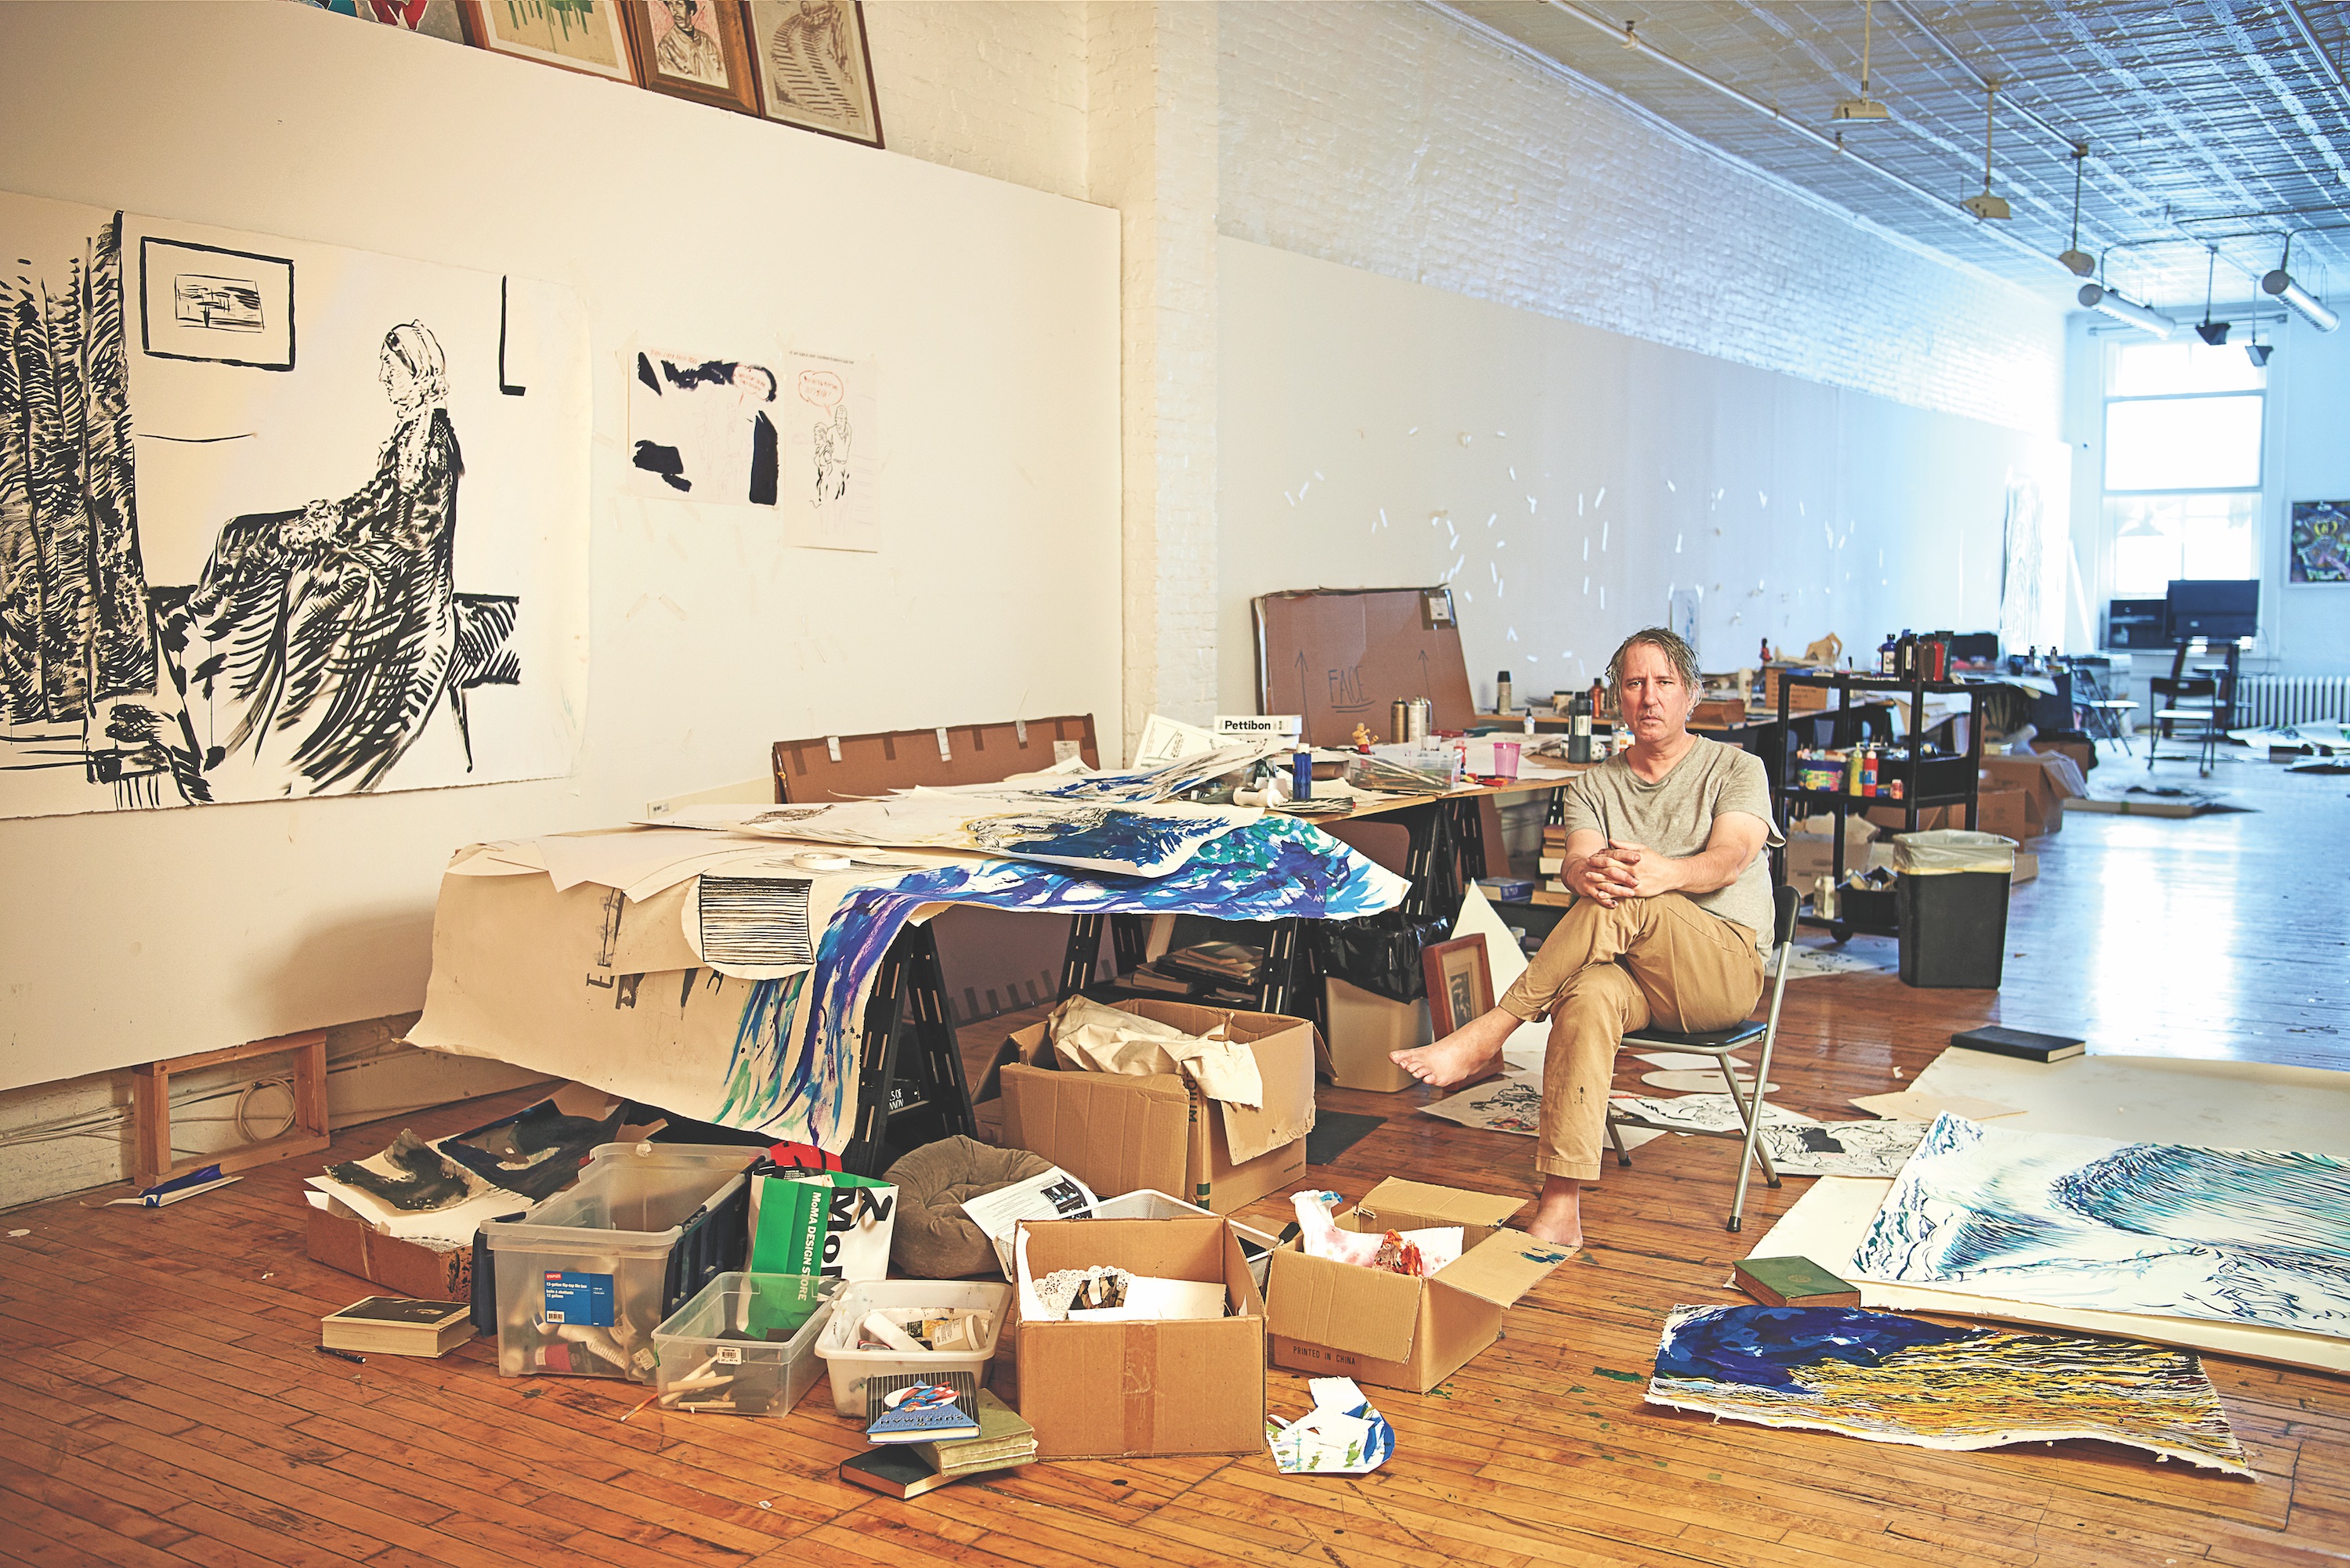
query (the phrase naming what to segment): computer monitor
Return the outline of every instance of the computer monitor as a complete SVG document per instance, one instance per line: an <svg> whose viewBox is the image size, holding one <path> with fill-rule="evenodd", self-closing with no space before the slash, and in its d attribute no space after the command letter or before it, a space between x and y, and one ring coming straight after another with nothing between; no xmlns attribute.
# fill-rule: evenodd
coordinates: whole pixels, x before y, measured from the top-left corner
<svg viewBox="0 0 2350 1568"><path fill-rule="evenodd" d="M2258 579L2179 579L2168 583L2167 598L2169 636L2177 641L2199 637L2211 641L2227 641L2256 636L2259 593Z"/></svg>

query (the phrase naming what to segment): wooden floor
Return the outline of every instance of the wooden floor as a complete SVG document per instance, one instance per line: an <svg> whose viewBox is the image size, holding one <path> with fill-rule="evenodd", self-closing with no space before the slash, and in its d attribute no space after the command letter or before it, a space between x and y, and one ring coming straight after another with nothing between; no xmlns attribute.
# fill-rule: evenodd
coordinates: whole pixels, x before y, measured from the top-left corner
<svg viewBox="0 0 2350 1568"><path fill-rule="evenodd" d="M1664 1563L2038 1564L2340 1562L2350 1555L2350 1381L2214 1358L2207 1363L2259 1480L2226 1480L2092 1442L1958 1455L1726 1423L1646 1407L1640 1396L1662 1317L1673 1303L1736 1301L1722 1283L1742 1244L1721 1230L1730 1146L1667 1137L1606 1180L1586 1205L1594 1246L1511 1313L1506 1338L1430 1396L1375 1392L1399 1435L1397 1456L1367 1479L1281 1479L1266 1457L1046 1465L903 1503L839 1486L833 1469L862 1445L818 1397L782 1422L629 1413L643 1391L590 1379L502 1379L480 1344L436 1363L376 1356L359 1367L315 1354L316 1318L366 1291L304 1257L297 1168L254 1172L241 1184L161 1211L89 1207L103 1192L0 1215L0 1559L35 1563L534 1564L1336 1564ZM1924 1067L1955 1029L1987 1020L2087 1033L2101 1049L2347 1066L2341 1031L2350 1009L2350 880L2343 873L2346 783L2234 763L2219 779L2260 812L2179 822L2079 815L2044 846L2041 879L2016 891L2002 993L1908 992L1890 977L1846 976L1790 986L1777 1078L1794 1107L1825 1116ZM1353 1197L1388 1173L1503 1191L1525 1186L1528 1141L1410 1115L1421 1096L1325 1091L1324 1106L1391 1118L1316 1179ZM483 1119L484 1102L414 1119L428 1136ZM334 1158L380 1148L399 1123L341 1135ZM1272 1374L1270 1407L1303 1412L1303 1379ZM1754 1237L1804 1184L1759 1192ZM973 1054L1000 1039L1002 1021L966 1032Z"/></svg>

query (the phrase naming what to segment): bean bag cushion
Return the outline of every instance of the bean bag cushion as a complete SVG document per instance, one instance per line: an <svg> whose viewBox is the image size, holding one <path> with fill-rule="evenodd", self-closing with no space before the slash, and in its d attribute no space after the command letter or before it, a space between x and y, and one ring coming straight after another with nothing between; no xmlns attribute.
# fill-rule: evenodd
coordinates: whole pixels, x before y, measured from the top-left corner
<svg viewBox="0 0 2350 1568"><path fill-rule="evenodd" d="M957 1135L910 1151L889 1168L884 1179L898 1189L898 1207L891 1244L891 1272L899 1277L942 1279L1000 1272L993 1244L962 1210L962 1202L1051 1170L1051 1162L1029 1151L996 1147Z"/></svg>

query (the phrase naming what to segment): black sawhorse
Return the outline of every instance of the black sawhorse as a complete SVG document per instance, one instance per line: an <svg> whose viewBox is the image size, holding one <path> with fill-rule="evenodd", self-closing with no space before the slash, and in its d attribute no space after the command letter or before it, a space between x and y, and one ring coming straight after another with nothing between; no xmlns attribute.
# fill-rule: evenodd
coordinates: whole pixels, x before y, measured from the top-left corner
<svg viewBox="0 0 2350 1568"><path fill-rule="evenodd" d="M886 953L865 1006L852 1137L840 1157L845 1170L876 1177L909 1150L955 1135L976 1137L976 1124L950 1012L934 937L926 923L902 929Z"/></svg>

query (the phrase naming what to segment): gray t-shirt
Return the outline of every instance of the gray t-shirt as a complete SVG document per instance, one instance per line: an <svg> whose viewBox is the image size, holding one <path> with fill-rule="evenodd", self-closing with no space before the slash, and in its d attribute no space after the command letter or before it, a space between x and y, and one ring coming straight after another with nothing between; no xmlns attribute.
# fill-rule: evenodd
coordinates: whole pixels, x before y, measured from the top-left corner
<svg viewBox="0 0 2350 1568"><path fill-rule="evenodd" d="M1661 781L1652 784L1638 777L1620 753L1577 776L1565 790L1563 818L1568 834L1586 829L1607 838L1638 843L1666 857L1685 857L1704 850L1717 816L1738 812L1759 818L1766 827L1766 844L1773 847L1785 842L1773 823L1767 775L1759 757L1702 736ZM1688 895L1698 907L1753 931L1758 948L1767 950L1773 907L1767 855L1758 855L1730 885L1711 892Z"/></svg>

